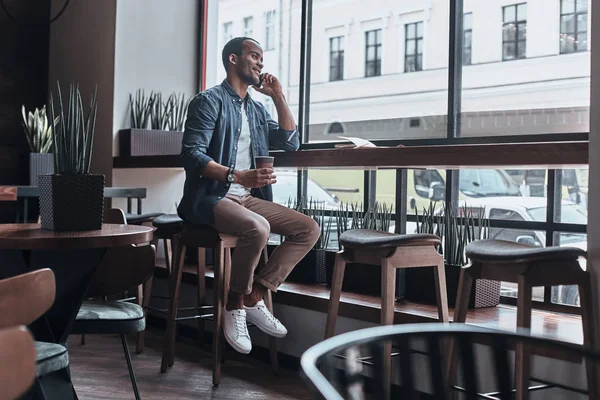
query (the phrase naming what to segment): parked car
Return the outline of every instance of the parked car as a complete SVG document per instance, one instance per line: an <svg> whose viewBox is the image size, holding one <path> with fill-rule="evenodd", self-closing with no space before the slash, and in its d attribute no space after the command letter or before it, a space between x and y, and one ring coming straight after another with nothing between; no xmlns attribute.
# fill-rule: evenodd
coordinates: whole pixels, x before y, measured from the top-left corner
<svg viewBox="0 0 600 400"><path fill-rule="evenodd" d="M459 202L461 206L465 204L474 208L485 207L485 217L492 219L500 219L516 221L531 221L546 222L547 204L546 198L540 197L490 197L465 200ZM543 231L506 228L490 228L489 238L494 239L512 241L542 247L546 245L546 235ZM568 200L563 200L560 209L561 216L560 221L564 223L586 225L587 221L587 210L581 205ZM579 300L577 287L566 285L553 290L552 301L560 304L577 305ZM587 250L587 236L583 233L560 233L558 246L564 247L569 246ZM505 285L503 295L516 296L517 292L516 285ZM580 260L582 268L586 268L586 260Z"/></svg>
<svg viewBox="0 0 600 400"><path fill-rule="evenodd" d="M297 175L296 171L286 170L276 170L277 183L272 186L273 192L273 202L284 206L295 205L297 198ZM341 203L339 199L308 177L307 182L307 201L312 201L312 203L324 208L329 211L333 211L338 210ZM333 216L326 218L326 223L330 226L331 232L328 247L334 249L338 249L337 232L337 218ZM279 243L280 239L279 235L271 233L269 240L270 243Z"/></svg>

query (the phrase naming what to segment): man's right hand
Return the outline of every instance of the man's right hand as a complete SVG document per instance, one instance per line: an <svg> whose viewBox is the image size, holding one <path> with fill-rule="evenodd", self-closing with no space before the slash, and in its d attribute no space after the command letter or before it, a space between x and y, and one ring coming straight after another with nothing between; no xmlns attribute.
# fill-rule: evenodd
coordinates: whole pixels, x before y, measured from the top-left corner
<svg viewBox="0 0 600 400"><path fill-rule="evenodd" d="M274 168L261 168L259 169L255 169L240 171L235 171L235 183L239 184L247 188L258 188L263 187L267 185L276 183L276 176L272 174L274 173Z"/></svg>

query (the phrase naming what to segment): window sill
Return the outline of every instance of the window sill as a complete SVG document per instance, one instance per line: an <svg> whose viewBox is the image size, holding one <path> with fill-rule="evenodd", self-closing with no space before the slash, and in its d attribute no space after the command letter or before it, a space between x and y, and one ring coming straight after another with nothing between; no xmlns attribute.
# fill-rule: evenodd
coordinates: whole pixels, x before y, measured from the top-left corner
<svg viewBox="0 0 600 400"><path fill-rule="evenodd" d="M583 334L580 316L538 310L534 310L532 314L532 332L536 335L540 335L554 339L577 344L583 344ZM313 285L285 282L273 296L274 302L305 309L327 313L329 294L329 288L323 285ZM375 323L380 323L380 297L344 292L342 295L338 315L358 320ZM514 331L516 326L516 307L502 304L496 307L480 309L469 309L466 323L478 326L505 331ZM394 324L434 322L438 321L436 306L405 301L400 301L395 304ZM182 278L183 282L197 286L196 269L195 265L185 265ZM160 278L167 279L167 273L163 260L157 260L155 275ZM212 288L214 275L211 269L206 270L206 282L207 288ZM450 309L450 318L452 321L453 309Z"/></svg>

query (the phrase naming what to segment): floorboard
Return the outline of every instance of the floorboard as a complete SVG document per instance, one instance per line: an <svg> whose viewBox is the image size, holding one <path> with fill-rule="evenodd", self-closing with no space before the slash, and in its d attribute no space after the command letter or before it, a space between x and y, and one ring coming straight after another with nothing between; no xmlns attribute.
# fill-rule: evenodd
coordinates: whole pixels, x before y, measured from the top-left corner
<svg viewBox="0 0 600 400"><path fill-rule="evenodd" d="M231 354L232 350L228 351L228 358L222 368L221 384L215 389L212 384L211 353L187 344L177 343L175 365L164 374L160 372L162 337L147 331L145 351L141 354L132 353L133 362L142 399L182 400L191 399L251 400L258 399L307 400L312 398L297 372L282 369L278 377L272 374L269 364L263 364L252 358ZM72 377L79 398L88 400L119 399L133 399L134 397L120 340L117 335L86 335L86 345L80 345L80 335L69 338L69 351ZM129 341L130 350L136 349L133 335Z"/></svg>

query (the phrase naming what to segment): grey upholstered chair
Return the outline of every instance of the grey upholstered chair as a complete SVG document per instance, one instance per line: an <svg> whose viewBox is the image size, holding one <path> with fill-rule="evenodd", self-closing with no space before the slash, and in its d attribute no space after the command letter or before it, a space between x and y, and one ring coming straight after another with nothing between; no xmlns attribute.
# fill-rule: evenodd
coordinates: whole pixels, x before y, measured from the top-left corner
<svg viewBox="0 0 600 400"><path fill-rule="evenodd" d="M151 245L143 245L139 246L130 246L108 249L90 284L87 294L88 298L105 298L109 296L120 295L127 290L139 286L148 280L153 274L155 263L155 248ZM73 327L73 334L116 334L120 335L136 400L140 398L126 337L130 333L136 333L145 331L145 314L141 305L121 300L88 300L83 302ZM113 209L107 211L124 222L125 218L122 211Z"/></svg>
<svg viewBox="0 0 600 400"><path fill-rule="evenodd" d="M9 278L0 280L0 329L25 325L29 325L43 315L54 303L55 295L55 280L53 271L49 269L42 269ZM53 373L61 373L68 374L69 360L67 350L62 344L35 341L36 361L36 378L33 390L35 391L37 398L46 398L40 382L43 377Z"/></svg>

